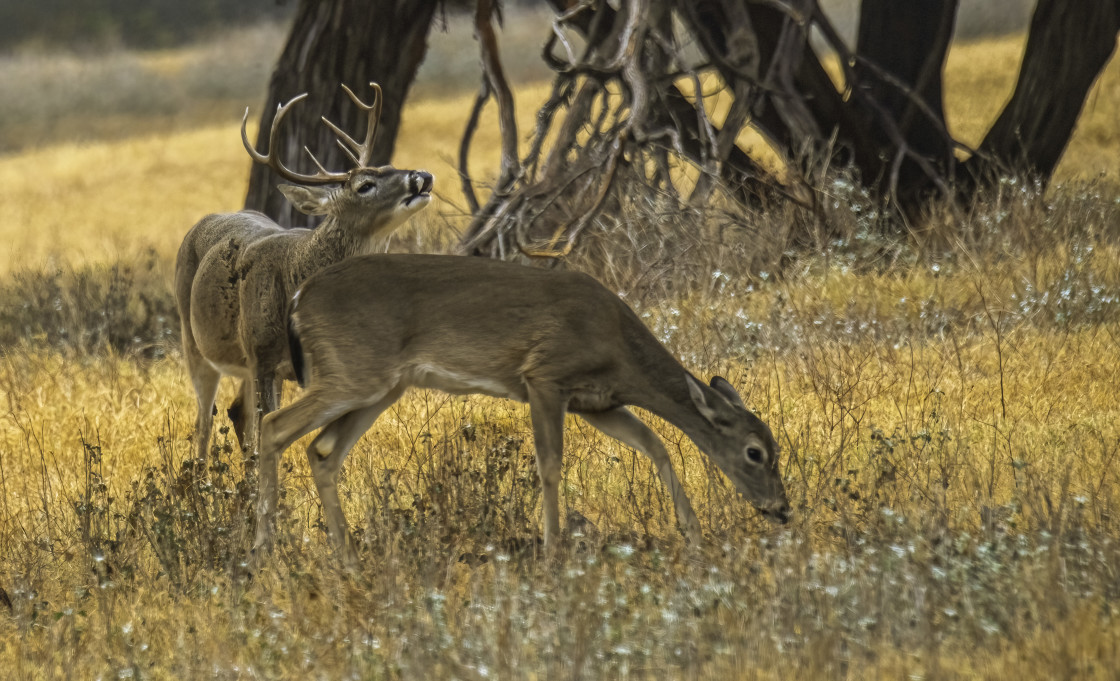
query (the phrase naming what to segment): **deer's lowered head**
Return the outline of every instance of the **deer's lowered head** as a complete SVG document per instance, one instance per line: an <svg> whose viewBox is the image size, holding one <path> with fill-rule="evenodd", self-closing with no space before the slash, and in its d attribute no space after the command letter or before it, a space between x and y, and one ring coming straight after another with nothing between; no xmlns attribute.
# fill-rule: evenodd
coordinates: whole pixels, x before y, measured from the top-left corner
<svg viewBox="0 0 1120 681"><path fill-rule="evenodd" d="M734 387L722 377L715 376L708 387L690 374L686 374L686 380L693 403L708 427L689 428L689 435L731 481L742 496L759 510L769 520L782 523L788 522L790 510L778 465L779 449L767 424L746 408Z"/></svg>

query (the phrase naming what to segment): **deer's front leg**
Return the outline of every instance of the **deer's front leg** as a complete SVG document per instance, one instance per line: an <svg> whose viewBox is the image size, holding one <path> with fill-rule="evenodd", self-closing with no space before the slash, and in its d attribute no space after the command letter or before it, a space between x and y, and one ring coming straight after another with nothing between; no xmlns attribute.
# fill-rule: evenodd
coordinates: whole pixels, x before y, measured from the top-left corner
<svg viewBox="0 0 1120 681"><path fill-rule="evenodd" d="M702 539L700 525L685 491L673 469L669 455L659 437L629 410L624 407L620 407L605 412L580 414L585 420L605 434L643 453L651 460L671 495L680 527L690 544L698 546Z"/></svg>
<svg viewBox="0 0 1120 681"><path fill-rule="evenodd" d="M558 494L562 471L563 428L564 406L559 395L554 391L528 385L528 392L534 435L537 465L542 487L542 500L544 520L544 543L547 550L554 549L560 533Z"/></svg>

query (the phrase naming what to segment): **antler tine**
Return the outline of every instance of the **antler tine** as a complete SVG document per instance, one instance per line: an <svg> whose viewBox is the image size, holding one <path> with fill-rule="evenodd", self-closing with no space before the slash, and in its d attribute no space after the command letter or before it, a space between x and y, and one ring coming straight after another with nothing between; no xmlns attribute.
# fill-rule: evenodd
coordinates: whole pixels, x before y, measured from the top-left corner
<svg viewBox="0 0 1120 681"><path fill-rule="evenodd" d="M355 155L351 152L351 148L355 152L361 153L362 149L362 145L351 137L339 127L323 116L320 120L339 138L337 141L339 145L343 150L355 163L359 167L364 166ZM346 148L348 144L350 149Z"/></svg>
<svg viewBox="0 0 1120 681"><path fill-rule="evenodd" d="M373 144L382 111L383 99L383 94L379 85L371 80L369 84L374 93L373 103L368 105L364 104L347 86L342 86L355 104L368 113L368 118L366 135L362 145L361 162L363 166L368 165L372 159L373 151Z"/></svg>
<svg viewBox="0 0 1120 681"><path fill-rule="evenodd" d="M373 143L382 110L383 98L382 91L379 85L373 81L369 83L374 92L374 98L372 104L366 104L345 84L340 85L352 101L357 106L368 114L366 133L363 142L359 143L324 117L323 121L339 138L339 144L358 167L368 167L373 155ZM350 151L357 152L357 157Z"/></svg>
<svg viewBox="0 0 1120 681"><path fill-rule="evenodd" d="M326 174L331 174L331 171L328 171L314 155L306 145L303 148L305 152L321 173Z"/></svg>
<svg viewBox="0 0 1120 681"><path fill-rule="evenodd" d="M293 182L309 185L338 183L345 181L349 176L349 172L332 172L325 169L317 159L305 148L319 170L316 174L303 174L286 168L274 152L279 145L278 133L282 121L294 104L306 98L307 92L294 97L286 103L278 106L269 134L268 154L261 154L249 142L246 131L246 125L249 112L248 107L243 117L241 133L244 146L254 161L267 165L283 178Z"/></svg>
<svg viewBox="0 0 1120 681"><path fill-rule="evenodd" d="M363 165L358 157L341 140L336 140L336 142L340 148L346 155L358 168L363 167Z"/></svg>
<svg viewBox="0 0 1120 681"><path fill-rule="evenodd" d="M246 128L248 116L250 111L249 107L246 107L241 127L241 135L244 147L254 161L259 163L268 164L268 157L256 151L255 147L251 143L248 138Z"/></svg>

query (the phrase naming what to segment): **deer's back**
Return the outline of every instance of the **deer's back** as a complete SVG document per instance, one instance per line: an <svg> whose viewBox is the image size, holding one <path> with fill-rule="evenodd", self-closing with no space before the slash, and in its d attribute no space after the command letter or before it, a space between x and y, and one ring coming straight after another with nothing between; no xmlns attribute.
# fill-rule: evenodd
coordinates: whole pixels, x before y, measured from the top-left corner
<svg viewBox="0 0 1120 681"><path fill-rule="evenodd" d="M542 381L557 385L582 400L589 411L617 406L624 396L613 394L630 386L619 376L633 376L652 340L655 364L667 355L636 316L616 295L589 276L579 273L539 269L472 257L408 255L375 255L349 259L312 276L300 289L292 321L313 373L329 374L334 382L360 381L372 374L400 377L409 385L438 388L451 392L477 392L525 400L525 382Z"/></svg>

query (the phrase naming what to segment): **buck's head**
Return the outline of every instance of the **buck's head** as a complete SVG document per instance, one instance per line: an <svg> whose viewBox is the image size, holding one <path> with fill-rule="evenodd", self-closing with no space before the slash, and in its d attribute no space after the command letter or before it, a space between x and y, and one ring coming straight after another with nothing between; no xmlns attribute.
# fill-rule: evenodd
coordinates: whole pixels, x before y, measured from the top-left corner
<svg viewBox="0 0 1120 681"><path fill-rule="evenodd" d="M319 171L313 174L300 173L287 168L273 152L278 148L278 131L282 121L293 105L307 97L306 93L297 96L277 109L269 135L269 153L261 154L252 147L246 134L247 110L242 125L242 138L246 149L255 161L266 164L282 177L297 184L277 187L298 211L311 215L325 215L343 223L352 224L366 236L391 231L430 202L434 177L424 170L403 170L387 166L371 166L373 144L382 106L382 91L376 83L370 83L375 95L373 104L365 104L346 85L342 86L353 102L368 115L366 134L362 142L357 141L324 117L323 121L337 136L339 145L353 163L352 170L336 172L327 170L308 149L303 147Z"/></svg>
<svg viewBox="0 0 1120 681"><path fill-rule="evenodd" d="M692 402L709 427L698 444L731 481L739 492L770 520L782 523L788 522L790 510L778 464L778 447L768 426L745 407L738 393L725 379L716 375L708 386L686 373L686 378Z"/></svg>

